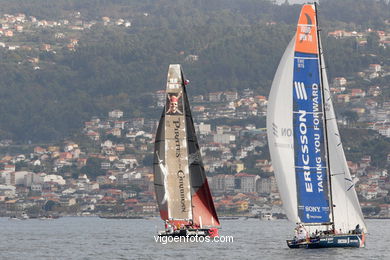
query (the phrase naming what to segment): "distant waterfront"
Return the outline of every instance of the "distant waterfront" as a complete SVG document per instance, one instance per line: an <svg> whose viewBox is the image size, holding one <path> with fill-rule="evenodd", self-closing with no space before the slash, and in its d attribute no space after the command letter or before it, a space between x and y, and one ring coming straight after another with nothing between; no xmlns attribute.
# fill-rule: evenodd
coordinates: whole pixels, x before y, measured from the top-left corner
<svg viewBox="0 0 390 260"><path fill-rule="evenodd" d="M165 245L155 242L154 235L163 228L163 223L159 218L145 219L126 219L118 220L93 217L64 217L56 220L42 220L34 219L23 221L0 218L0 259L10 260L27 259L162 259L170 258L207 259L303 259L386 259L390 242L390 220L367 220L369 232L367 239L367 247L360 249L330 249L308 250L300 249L294 250L288 249L285 242L292 234L293 224L284 220L268 221L261 221L257 219L222 220L222 226L221 235L234 237L234 243L169 243Z"/></svg>

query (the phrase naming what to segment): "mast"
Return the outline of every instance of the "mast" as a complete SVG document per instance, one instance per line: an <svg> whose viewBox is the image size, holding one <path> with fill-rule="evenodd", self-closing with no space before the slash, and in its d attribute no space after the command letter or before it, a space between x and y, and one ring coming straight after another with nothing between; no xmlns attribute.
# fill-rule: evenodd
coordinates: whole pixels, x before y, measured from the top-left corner
<svg viewBox="0 0 390 260"><path fill-rule="evenodd" d="M187 105L183 100L183 83L181 66L178 64L171 64L168 71L166 91L166 104L164 108L156 135L154 161L154 172L156 195L162 219L172 221L175 225L180 224L186 224L192 217L191 185L188 161L187 129L185 110Z"/></svg>
<svg viewBox="0 0 390 260"><path fill-rule="evenodd" d="M188 115L187 110L189 110L189 104L187 95L186 86L189 81L186 80L184 76L183 70L180 70L181 78L182 79L181 82L183 97L184 106L185 108L183 112L185 113L185 118L184 122L185 126L184 127L187 134L187 147L188 145L188 124L187 119ZM193 196L192 192L193 193L192 189L190 189L190 199L191 207L190 209L192 218L190 219L188 220L193 223L194 213ZM189 155L189 152L187 149L187 159ZM191 182L191 177L189 180L191 187L192 180ZM190 116L191 118L191 113Z"/></svg>
<svg viewBox="0 0 390 260"><path fill-rule="evenodd" d="M320 81L322 100L323 117L324 129L324 142L326 150L327 169L329 194L330 206L330 210L332 217L332 228L335 232L334 214L333 203L333 199L331 175L330 164L329 151L328 140L327 121L325 103L325 94L323 80L323 76L322 57L321 59L322 53L321 42L319 25L318 20L317 2L314 2L316 17L317 34L318 42L317 40L318 46L319 59L320 75Z"/></svg>

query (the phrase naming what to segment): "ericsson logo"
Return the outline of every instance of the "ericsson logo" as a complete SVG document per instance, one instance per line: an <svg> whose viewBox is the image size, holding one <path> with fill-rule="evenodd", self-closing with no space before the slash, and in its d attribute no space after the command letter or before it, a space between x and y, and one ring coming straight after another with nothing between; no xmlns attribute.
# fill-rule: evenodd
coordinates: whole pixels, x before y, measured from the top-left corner
<svg viewBox="0 0 390 260"><path fill-rule="evenodd" d="M294 85L297 98L300 100L307 100L307 95L304 84L303 82L298 82L294 81Z"/></svg>

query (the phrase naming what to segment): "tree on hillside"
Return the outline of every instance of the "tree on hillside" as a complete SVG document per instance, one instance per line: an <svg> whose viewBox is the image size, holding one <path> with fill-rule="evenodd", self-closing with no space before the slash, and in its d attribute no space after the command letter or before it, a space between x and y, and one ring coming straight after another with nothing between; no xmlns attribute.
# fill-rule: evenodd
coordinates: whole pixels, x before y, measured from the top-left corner
<svg viewBox="0 0 390 260"><path fill-rule="evenodd" d="M85 174L87 175L89 179L96 180L96 177L100 176L105 175L105 171L101 169L101 162L103 162L103 160L98 158L91 157L90 159L89 157L85 166L81 168L80 172Z"/></svg>

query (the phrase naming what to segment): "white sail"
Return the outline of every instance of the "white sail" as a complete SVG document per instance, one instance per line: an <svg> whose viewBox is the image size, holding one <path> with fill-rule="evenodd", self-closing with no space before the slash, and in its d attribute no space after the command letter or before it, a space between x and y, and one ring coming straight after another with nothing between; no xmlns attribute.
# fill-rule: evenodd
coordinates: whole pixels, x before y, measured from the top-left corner
<svg viewBox="0 0 390 260"><path fill-rule="evenodd" d="M267 132L270 154L280 194L283 202L283 206L290 221L299 222L297 210L297 196L294 163L294 148L293 131L292 108L293 101L291 87L293 79L293 70L294 50L295 36L289 44L281 60L273 81L267 107Z"/></svg>
<svg viewBox="0 0 390 260"><path fill-rule="evenodd" d="M336 230L342 230L342 232L347 232L355 228L358 223L365 233L367 230L354 186L354 183L351 177L344 152L337 125L335 113L333 108L327 76L325 69L323 69L323 82L325 102L325 107L327 123L327 130L330 168L332 177L331 176L332 185L333 203L335 206L333 210ZM325 68L324 61L323 55L321 55L322 66Z"/></svg>

